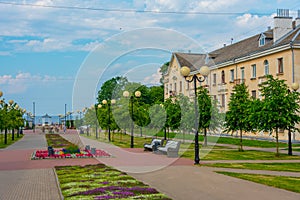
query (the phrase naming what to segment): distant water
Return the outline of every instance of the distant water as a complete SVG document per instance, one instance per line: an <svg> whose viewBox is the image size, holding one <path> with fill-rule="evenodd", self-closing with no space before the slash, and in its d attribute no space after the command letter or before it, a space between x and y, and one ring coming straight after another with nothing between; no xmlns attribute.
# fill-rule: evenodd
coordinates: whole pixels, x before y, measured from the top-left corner
<svg viewBox="0 0 300 200"><path fill-rule="evenodd" d="M48 119L43 118L42 116L36 116L35 119L35 124L41 124L46 120L47 120L48 124L57 124L61 122L61 118L60 120L58 116L49 116L52 118L46 118ZM72 120L76 119L74 118L76 117L72 117ZM68 120L70 120L69 116L67 119ZM25 118L27 120L28 120L26 116ZM29 120L30 122L30 119ZM64 119L63 120L64 122Z"/></svg>

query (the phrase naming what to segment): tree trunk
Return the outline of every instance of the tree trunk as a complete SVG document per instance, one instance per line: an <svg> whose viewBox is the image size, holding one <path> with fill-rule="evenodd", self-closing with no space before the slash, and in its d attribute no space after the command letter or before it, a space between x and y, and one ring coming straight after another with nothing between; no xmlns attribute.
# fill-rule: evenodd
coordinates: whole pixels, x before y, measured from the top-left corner
<svg viewBox="0 0 300 200"><path fill-rule="evenodd" d="M204 128L204 145L202 145L206 147L207 145L207 130L208 129Z"/></svg>
<svg viewBox="0 0 300 200"><path fill-rule="evenodd" d="M12 132L12 141L14 141L14 133L15 129L13 127Z"/></svg>
<svg viewBox="0 0 300 200"><path fill-rule="evenodd" d="M4 144L7 144L7 131L8 131L6 127L5 129L5 135L4 140Z"/></svg>
<svg viewBox="0 0 300 200"><path fill-rule="evenodd" d="M242 134L242 130L240 130L240 147L239 151L243 151L243 147Z"/></svg>
<svg viewBox="0 0 300 200"><path fill-rule="evenodd" d="M278 128L276 128L276 156L279 156L279 149L278 136Z"/></svg>

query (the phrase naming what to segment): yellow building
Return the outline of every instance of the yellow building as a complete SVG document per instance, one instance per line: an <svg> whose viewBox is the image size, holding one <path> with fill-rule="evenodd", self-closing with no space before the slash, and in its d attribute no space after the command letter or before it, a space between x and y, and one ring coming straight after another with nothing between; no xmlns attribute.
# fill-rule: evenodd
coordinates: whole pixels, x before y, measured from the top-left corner
<svg viewBox="0 0 300 200"><path fill-rule="evenodd" d="M265 80L265 76L269 74L287 81L286 83L290 86L295 82L300 84L300 11L298 11L298 17L294 20L289 14L288 10L278 9L276 18L274 16L274 29L268 28L266 31L245 39L241 41L224 47L205 54L179 53L173 53L169 66L168 72L164 76L165 99L181 93L187 96L192 97L194 93L193 85L187 83L180 74L180 68L184 66L190 67L192 74L199 74L199 68L204 65L209 66L211 71L207 79L203 84L207 86L211 95L214 99L218 100L221 111L226 111L228 108L228 103L234 85L243 82L247 85L251 96L255 98L260 98L260 94L258 90L258 85Z"/></svg>

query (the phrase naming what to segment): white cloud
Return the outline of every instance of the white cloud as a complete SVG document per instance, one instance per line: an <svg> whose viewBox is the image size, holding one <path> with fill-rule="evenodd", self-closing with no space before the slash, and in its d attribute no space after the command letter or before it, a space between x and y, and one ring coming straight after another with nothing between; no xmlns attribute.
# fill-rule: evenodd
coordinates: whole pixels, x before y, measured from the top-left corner
<svg viewBox="0 0 300 200"><path fill-rule="evenodd" d="M27 72L26 73L20 72L15 76L15 77L11 75L4 75L0 76L0 87L5 89L4 90L9 94L25 93L31 86L36 85L43 84L47 84L50 82L54 82L58 79L57 78L52 76L46 75L43 76L39 75L33 75Z"/></svg>
<svg viewBox="0 0 300 200"><path fill-rule="evenodd" d="M143 84L148 85L158 85L160 84L160 80L161 76L160 69L157 69L156 73L153 74L144 78L143 83Z"/></svg>
<svg viewBox="0 0 300 200"><path fill-rule="evenodd" d="M40 6L24 6L0 5L1 18L0 25L0 31L2 36L15 36L11 39L3 42L9 45L5 45L11 51L29 51L40 52L55 51L74 51L78 50L89 51L95 47L99 41L103 41L113 35L121 32L139 28L150 27L160 27L173 29L189 35L197 40L202 44L212 46L211 43L223 43L232 37L253 30L253 34L254 32L270 25L270 15L263 16L250 14L246 14L237 17L233 15L195 15L161 14L133 12L108 12L97 10L86 10L51 8L46 8L41 6L64 6L88 8L127 9L163 11L207 12L226 13L243 13L248 10L257 10L261 13L263 9L269 9L273 6L287 4L286 6L294 5L297 0L292 0L288 3L279 1L272 5L256 0L251 1L233 0L157 0L112 1L106 0L101 1L95 0L84 1L78 0L71 1L61 0L36 0L34 1L21 1L24 3L30 3ZM74 44L72 42L83 38L88 38L92 40L82 44ZM29 36L33 38L38 36L38 39L26 38Z"/></svg>

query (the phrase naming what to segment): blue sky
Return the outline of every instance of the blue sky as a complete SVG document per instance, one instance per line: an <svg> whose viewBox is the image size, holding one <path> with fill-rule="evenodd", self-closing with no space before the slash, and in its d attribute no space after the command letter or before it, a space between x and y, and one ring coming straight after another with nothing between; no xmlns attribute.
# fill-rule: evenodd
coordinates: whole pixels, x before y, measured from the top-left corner
<svg viewBox="0 0 300 200"><path fill-rule="evenodd" d="M291 15L295 16L300 6L299 0L250 0L207 0L203 1L185 0L133 0L129 1L101 0L42 0L0 1L0 89L4 94L6 100L13 99L22 107L32 112L32 105L35 101L37 115L49 114L56 115L64 113L64 104L67 104L68 111L76 111L95 102L95 93L104 81L118 75L128 76L130 80L148 84L158 84L159 76L157 70L164 62L169 61L173 51L190 52L205 52L221 47L225 44L230 44L232 37L234 42L266 30L268 26L273 26L273 19L277 8L291 9Z"/></svg>

